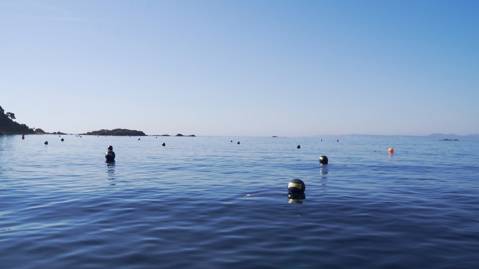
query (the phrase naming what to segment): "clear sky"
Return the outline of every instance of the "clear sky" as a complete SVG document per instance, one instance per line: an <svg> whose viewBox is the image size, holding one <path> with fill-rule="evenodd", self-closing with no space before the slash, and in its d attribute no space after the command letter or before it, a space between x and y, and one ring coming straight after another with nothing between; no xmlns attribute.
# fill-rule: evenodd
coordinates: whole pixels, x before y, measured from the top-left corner
<svg viewBox="0 0 479 269"><path fill-rule="evenodd" d="M164 1L35 1L0 1L0 105L16 114L18 121L50 131L83 132L103 128L119 127L142 130L150 134L175 133L179 132L203 135L268 135L299 136L358 133L380 134L479 133L479 1L449 0L312 1L282 0Z"/></svg>

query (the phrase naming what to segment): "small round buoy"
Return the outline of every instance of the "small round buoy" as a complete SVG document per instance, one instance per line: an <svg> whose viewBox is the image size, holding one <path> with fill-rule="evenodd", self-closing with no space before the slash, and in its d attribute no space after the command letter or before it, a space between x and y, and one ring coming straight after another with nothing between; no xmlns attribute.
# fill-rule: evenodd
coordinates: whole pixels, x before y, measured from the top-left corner
<svg viewBox="0 0 479 269"><path fill-rule="evenodd" d="M64 142L64 138L61 138L61 142Z"/></svg>
<svg viewBox="0 0 479 269"><path fill-rule="evenodd" d="M166 145L166 143L163 142L162 145L164 148Z"/></svg>
<svg viewBox="0 0 479 269"><path fill-rule="evenodd" d="M25 138L25 135L22 134L22 140L26 139Z"/></svg>
<svg viewBox="0 0 479 269"><path fill-rule="evenodd" d="M389 147L387 150L387 151L389 155L393 155L395 153L395 149L393 147Z"/></svg>
<svg viewBox="0 0 479 269"><path fill-rule="evenodd" d="M294 200L301 200L305 199L305 185L303 181L299 179L292 179L288 184L288 198Z"/></svg>
<svg viewBox="0 0 479 269"><path fill-rule="evenodd" d="M339 139L337 139L337 143L339 143Z"/></svg>
<svg viewBox="0 0 479 269"><path fill-rule="evenodd" d="M240 141L238 141L237 144L240 145Z"/></svg>
<svg viewBox="0 0 479 269"><path fill-rule="evenodd" d="M233 140L230 140L230 143L233 143Z"/></svg>
<svg viewBox="0 0 479 269"><path fill-rule="evenodd" d="M142 138L138 138L138 141L142 140L140 139Z"/></svg>
<svg viewBox="0 0 479 269"><path fill-rule="evenodd" d="M301 149L301 145L297 145L297 149Z"/></svg>
<svg viewBox="0 0 479 269"><path fill-rule="evenodd" d="M46 141L45 140L44 145L48 145L48 141Z"/></svg>
<svg viewBox="0 0 479 269"><path fill-rule="evenodd" d="M115 156L116 158L114 151L113 152L113 147L110 145L108 148L108 150L106 154L105 153L105 158L107 163L111 163L115 162Z"/></svg>
<svg viewBox="0 0 479 269"><path fill-rule="evenodd" d="M322 166L323 165L327 165L329 161L327 156L322 155L321 157L320 155L319 162Z"/></svg>

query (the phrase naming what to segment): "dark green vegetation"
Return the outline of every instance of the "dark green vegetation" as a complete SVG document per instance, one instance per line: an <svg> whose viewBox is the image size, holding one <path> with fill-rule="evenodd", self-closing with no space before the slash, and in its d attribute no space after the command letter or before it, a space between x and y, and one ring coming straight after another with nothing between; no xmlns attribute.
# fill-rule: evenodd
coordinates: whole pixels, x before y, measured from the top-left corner
<svg viewBox="0 0 479 269"><path fill-rule="evenodd" d="M143 131L124 129L115 129L111 130L103 129L102 130L94 131L85 133L84 135L90 135L109 136L146 136L146 135Z"/></svg>
<svg viewBox="0 0 479 269"><path fill-rule="evenodd" d="M15 114L11 112L5 112L5 111L0 105L0 135L3 134L42 134L46 133L43 130L39 129L33 129L24 124L21 124L15 121L16 119Z"/></svg>

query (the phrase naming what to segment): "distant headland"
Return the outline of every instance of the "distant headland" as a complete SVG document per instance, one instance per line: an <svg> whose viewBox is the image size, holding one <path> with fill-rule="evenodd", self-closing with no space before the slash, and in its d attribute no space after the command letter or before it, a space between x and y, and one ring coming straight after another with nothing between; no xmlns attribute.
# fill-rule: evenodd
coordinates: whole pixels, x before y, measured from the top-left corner
<svg viewBox="0 0 479 269"><path fill-rule="evenodd" d="M5 111L0 105L0 135L5 134L9 135L16 134L46 134L42 129L38 128L34 129L35 128L31 128L24 124L21 124L15 121L16 119L15 114L11 112L5 112Z"/></svg>
<svg viewBox="0 0 479 269"><path fill-rule="evenodd" d="M88 132L81 135L87 135L106 136L149 136L142 131L138 130L134 130L118 128L116 129L109 130L107 129L103 129L95 131ZM174 136L177 137L195 137L197 136L193 134L189 135L186 135L179 133ZM165 137L169 137L173 135L165 134L161 134L163 135L149 135L152 136L158 137L160 136Z"/></svg>
<svg viewBox="0 0 479 269"><path fill-rule="evenodd" d="M88 132L83 134L83 135L87 135L106 136L146 136L146 134L142 131L137 130L133 130L117 128L118 129L107 130L109 129L103 129L95 131Z"/></svg>
<svg viewBox="0 0 479 269"><path fill-rule="evenodd" d="M197 136L193 134L189 135L184 135L180 133L179 133L175 135L177 136L175 137L195 137Z"/></svg>

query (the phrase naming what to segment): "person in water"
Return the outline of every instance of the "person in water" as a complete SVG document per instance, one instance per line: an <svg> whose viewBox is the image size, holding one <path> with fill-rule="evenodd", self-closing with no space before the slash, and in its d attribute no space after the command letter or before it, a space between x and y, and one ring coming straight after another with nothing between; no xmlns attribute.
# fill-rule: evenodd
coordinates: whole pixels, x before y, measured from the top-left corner
<svg viewBox="0 0 479 269"><path fill-rule="evenodd" d="M108 150L105 156L106 160L106 162L110 163L115 162L115 154L113 150L113 147L110 145L108 148Z"/></svg>

